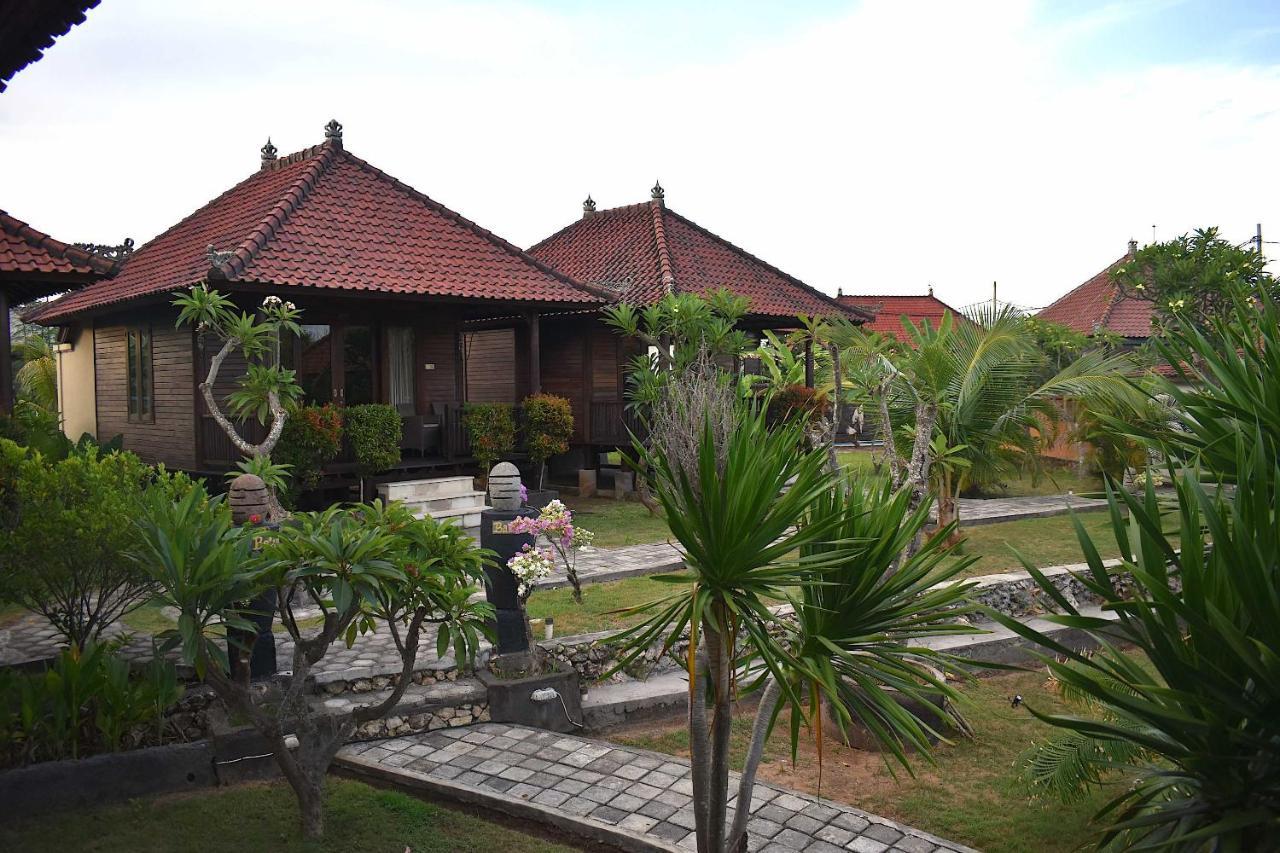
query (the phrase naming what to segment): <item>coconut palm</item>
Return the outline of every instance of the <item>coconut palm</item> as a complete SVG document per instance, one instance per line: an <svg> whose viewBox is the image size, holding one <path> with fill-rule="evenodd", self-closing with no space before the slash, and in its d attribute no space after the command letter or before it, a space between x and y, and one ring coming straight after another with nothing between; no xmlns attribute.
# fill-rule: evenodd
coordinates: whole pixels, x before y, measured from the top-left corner
<svg viewBox="0 0 1280 853"><path fill-rule="evenodd" d="M657 643L674 649L688 632L689 718L697 845L702 853L743 849L748 809L739 808L733 827L727 825L730 728L737 682L744 678L763 691L751 752L740 783L738 803L749 803L763 744L781 706L791 707L793 744L803 719L820 731L821 699L833 701L841 727L856 718L905 762L904 743L925 748L933 726L897 705L888 687L908 696L951 691L923 663L950 666L950 661L909 644L914 636L971 629L953 621L966 590L962 584L931 591L932 584L965 568L963 563L943 569L937 542L929 545L894 573L886 571L926 519L927 508L911 510L908 496L841 482L826 468L824 450L802 451L803 426L792 422L770 430L762 413L739 402L736 429L726 430L698 412L696 455L668 451L661 432L651 436L651 451L638 447L684 557L685 571L655 578L675 586L670 595L633 610L646 618L620 635L628 647L618 666L622 668ZM806 591L789 599L798 616L790 625L771 609L797 585Z"/></svg>
<svg viewBox="0 0 1280 853"><path fill-rule="evenodd" d="M917 326L904 318L904 329L913 345L892 357L894 372L879 392L887 395L899 456L908 459L903 477L921 495L926 486L937 496L939 524L958 519L957 498L970 485L996 482L1023 466L1037 464L1039 447L1058 418L1059 400L1140 401L1142 394L1129 378L1136 367L1128 355L1091 351L1041 381L1044 358L1024 317L1010 310L983 309L967 319L946 314L936 328L925 322ZM959 464L932 466L935 451ZM882 355L870 340L856 348Z"/></svg>
<svg viewBox="0 0 1280 853"><path fill-rule="evenodd" d="M27 401L48 412L56 412L58 408L57 381L57 367L53 348L48 338L35 334L29 334L14 343L15 358L22 363L15 376L17 388Z"/></svg>

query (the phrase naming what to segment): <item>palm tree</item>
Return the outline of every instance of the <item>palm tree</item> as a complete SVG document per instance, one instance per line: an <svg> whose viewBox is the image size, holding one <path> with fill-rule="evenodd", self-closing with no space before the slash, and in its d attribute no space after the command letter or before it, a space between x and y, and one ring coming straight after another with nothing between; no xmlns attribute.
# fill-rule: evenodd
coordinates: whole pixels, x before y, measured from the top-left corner
<svg viewBox="0 0 1280 853"><path fill-rule="evenodd" d="M57 365L52 345L48 339L38 334L29 334L14 343L15 354L21 365L15 376L15 381L20 393L25 396L28 402L48 412L56 412L58 408L57 379Z"/></svg>
<svg viewBox="0 0 1280 853"><path fill-rule="evenodd" d="M893 374L882 388L864 390L885 395L894 425L899 456L907 458L904 478L920 495L926 486L937 496L939 525L959 520L957 498L970 484L995 482L1024 465L1037 465L1040 445L1059 417L1058 404L1063 399L1104 401L1113 406L1125 401L1135 406L1143 396L1130 379L1136 367L1130 356L1091 350L1041 382L1044 358L1024 317L1008 309L987 309L960 321L947 313L936 329L926 322L919 325L903 320L913 346L892 357ZM875 341L859 343L861 351L871 353Z"/></svg>
<svg viewBox="0 0 1280 853"><path fill-rule="evenodd" d="M926 508L912 511L907 497L841 482L827 469L824 449L802 450L803 426L793 422L770 430L762 412L737 402L737 423L728 431L703 412L686 412L696 437L696 454L669 450L661 432L651 436L651 450L638 447L684 557L685 571L655 578L675 586L670 595L632 610L646 618L620 635L628 647L617 667L623 668L657 642L673 649L688 632L689 722L697 845L701 853L744 850L748 807L740 807L733 826L727 826L730 727L737 682L751 678L762 692L751 750L741 780L738 803L749 804L757 766L779 702L793 708L792 737L797 739L802 718L820 733L822 699L833 701L840 726L856 718L904 762L903 743L926 748L931 724L902 709L886 687L911 697L931 690L951 696L951 689L922 664L930 662L949 668L949 659L909 645L910 638L932 633L973 630L954 621L967 590L961 583L934 592L928 588L965 567L941 568L940 543L932 543L894 573L886 571L925 520ZM798 618L790 626L771 610L798 585L805 591L789 598Z"/></svg>

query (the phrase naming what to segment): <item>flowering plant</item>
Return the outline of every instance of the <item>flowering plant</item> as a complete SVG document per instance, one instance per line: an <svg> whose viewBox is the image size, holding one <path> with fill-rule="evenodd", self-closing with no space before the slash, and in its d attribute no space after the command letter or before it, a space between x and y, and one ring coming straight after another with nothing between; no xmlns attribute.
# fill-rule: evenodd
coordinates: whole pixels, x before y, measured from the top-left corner
<svg viewBox="0 0 1280 853"><path fill-rule="evenodd" d="M575 601L581 603L581 586L576 571L576 561L578 550L591 544L594 539L593 532L574 526L572 511L559 500L553 500L546 505L537 517L519 517L512 521L507 528L510 533L531 535L545 538L552 548L544 552L551 558L553 569L557 557L564 566L566 574L573 588Z"/></svg>
<svg viewBox="0 0 1280 853"><path fill-rule="evenodd" d="M550 549L539 549L527 543L521 551L511 558L507 564L517 581L519 598L522 604L527 601L536 585L536 581L550 575L556 566L554 556Z"/></svg>

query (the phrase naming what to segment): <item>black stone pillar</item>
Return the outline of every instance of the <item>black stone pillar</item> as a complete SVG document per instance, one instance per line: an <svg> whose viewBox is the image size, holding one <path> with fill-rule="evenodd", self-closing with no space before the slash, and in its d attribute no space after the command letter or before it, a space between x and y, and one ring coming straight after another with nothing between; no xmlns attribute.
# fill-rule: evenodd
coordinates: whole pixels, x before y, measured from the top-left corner
<svg viewBox="0 0 1280 853"><path fill-rule="evenodd" d="M510 558L521 551L525 544L533 545L535 537L527 534L512 534L503 532L505 525L518 517L535 517L538 513L528 508L511 511L488 509L481 513L481 547L497 552L496 565L486 566L486 599L496 610L497 645L495 653L499 655L525 652L529 650L523 614L518 597L518 585L507 564Z"/></svg>

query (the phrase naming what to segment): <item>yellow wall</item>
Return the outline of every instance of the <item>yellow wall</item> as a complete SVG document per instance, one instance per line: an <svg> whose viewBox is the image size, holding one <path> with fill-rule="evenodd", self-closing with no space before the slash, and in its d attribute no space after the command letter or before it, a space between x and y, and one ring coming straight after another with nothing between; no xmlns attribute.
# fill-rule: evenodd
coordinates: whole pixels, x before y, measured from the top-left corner
<svg viewBox="0 0 1280 853"><path fill-rule="evenodd" d="M64 432L73 442L86 432L96 437L97 432L93 329L79 329L69 348L67 344L60 345L57 353L59 404L62 416Z"/></svg>

